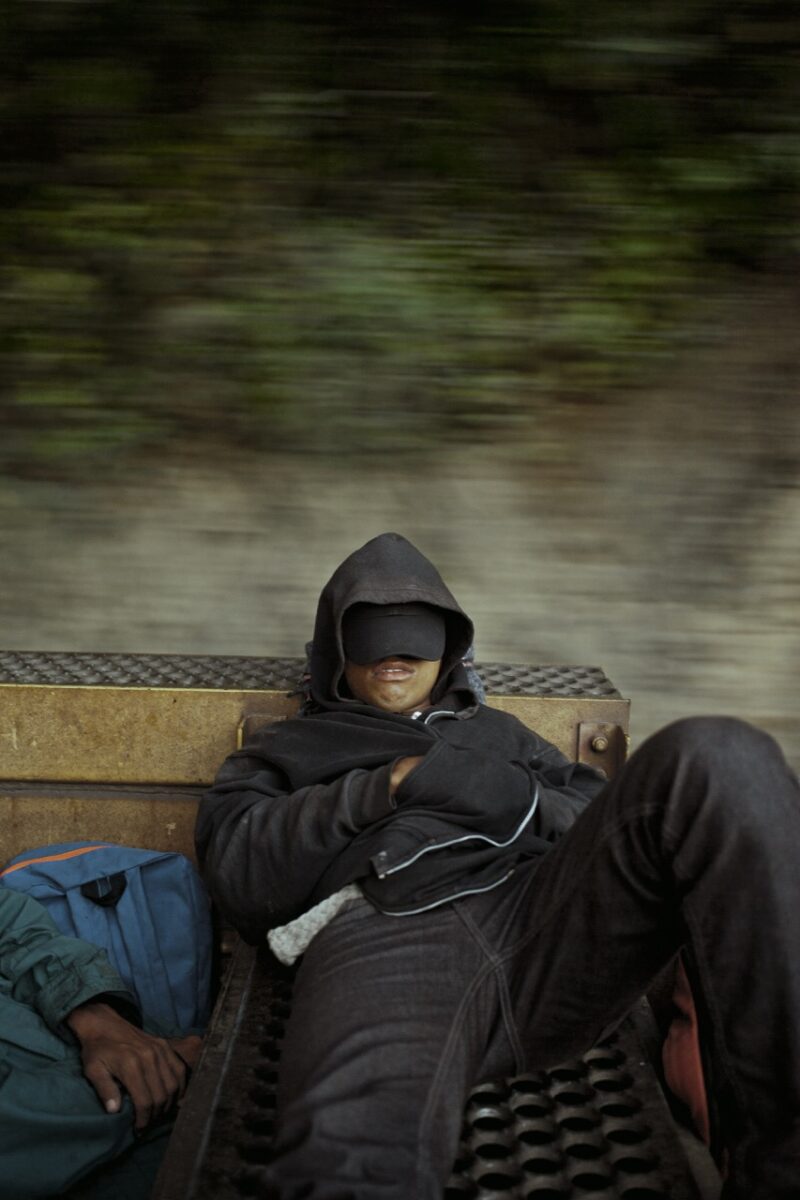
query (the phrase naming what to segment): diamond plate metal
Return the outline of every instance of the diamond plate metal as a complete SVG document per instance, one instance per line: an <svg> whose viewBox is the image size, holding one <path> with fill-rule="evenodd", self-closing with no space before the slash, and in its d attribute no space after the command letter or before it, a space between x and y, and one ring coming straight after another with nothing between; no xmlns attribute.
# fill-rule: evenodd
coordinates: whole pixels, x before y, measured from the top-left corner
<svg viewBox="0 0 800 1200"><path fill-rule="evenodd" d="M304 667L303 658L250 657L69 652L24 652L0 651L0 683L57 686L95 686L295 691L300 686ZM599 667L478 663L476 668L484 681L488 693L529 696L620 698L620 694Z"/></svg>

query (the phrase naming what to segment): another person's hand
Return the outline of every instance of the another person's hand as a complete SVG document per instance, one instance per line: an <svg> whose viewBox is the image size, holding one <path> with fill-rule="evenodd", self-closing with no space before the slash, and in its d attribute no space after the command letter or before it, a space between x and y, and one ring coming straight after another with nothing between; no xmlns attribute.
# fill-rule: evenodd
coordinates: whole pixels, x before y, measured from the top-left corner
<svg viewBox="0 0 800 1200"><path fill-rule="evenodd" d="M135 1128L140 1132L152 1121L164 1115L184 1093L187 1080L187 1069L195 1064L201 1045L200 1037L188 1037L171 1041L147 1034L129 1023L110 1006L102 1001L92 1001L73 1010L66 1018L66 1023L79 1040L84 1072L107 1112L116 1114L122 1106L122 1088L129 1094L135 1111Z"/></svg>
<svg viewBox="0 0 800 1200"><path fill-rule="evenodd" d="M390 777L390 795L394 795L402 782L405 778L417 765L423 761L423 756L409 756L398 759L393 765Z"/></svg>

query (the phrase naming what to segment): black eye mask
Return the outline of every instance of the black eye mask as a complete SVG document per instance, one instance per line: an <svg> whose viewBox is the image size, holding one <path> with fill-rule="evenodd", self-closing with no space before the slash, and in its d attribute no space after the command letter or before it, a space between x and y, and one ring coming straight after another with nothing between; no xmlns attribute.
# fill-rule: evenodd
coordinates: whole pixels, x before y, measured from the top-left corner
<svg viewBox="0 0 800 1200"><path fill-rule="evenodd" d="M437 661L443 657L446 641L446 625L444 615L434 607L419 603L389 605L356 604L345 612L343 623L343 642L346 660L362 665L395 655L418 658L429 661Z"/></svg>

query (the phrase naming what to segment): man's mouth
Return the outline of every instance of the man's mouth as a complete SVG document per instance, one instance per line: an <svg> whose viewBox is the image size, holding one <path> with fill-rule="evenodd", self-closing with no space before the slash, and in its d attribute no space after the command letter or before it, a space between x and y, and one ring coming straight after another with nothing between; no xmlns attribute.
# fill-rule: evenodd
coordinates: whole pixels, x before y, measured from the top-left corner
<svg viewBox="0 0 800 1200"><path fill-rule="evenodd" d="M390 659L381 661L373 669L373 674L377 679L392 680L398 680L410 677L414 674L414 668L412 664L401 659Z"/></svg>

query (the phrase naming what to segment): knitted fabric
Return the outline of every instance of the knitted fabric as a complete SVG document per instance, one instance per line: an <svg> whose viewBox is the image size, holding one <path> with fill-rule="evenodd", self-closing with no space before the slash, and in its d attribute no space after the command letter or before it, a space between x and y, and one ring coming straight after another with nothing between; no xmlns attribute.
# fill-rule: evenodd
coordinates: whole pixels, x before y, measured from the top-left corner
<svg viewBox="0 0 800 1200"><path fill-rule="evenodd" d="M270 930L267 935L267 941L274 955L286 965L290 965L304 952L317 933L329 923L349 900L361 898L362 894L360 887L356 884L349 884L285 925Z"/></svg>

